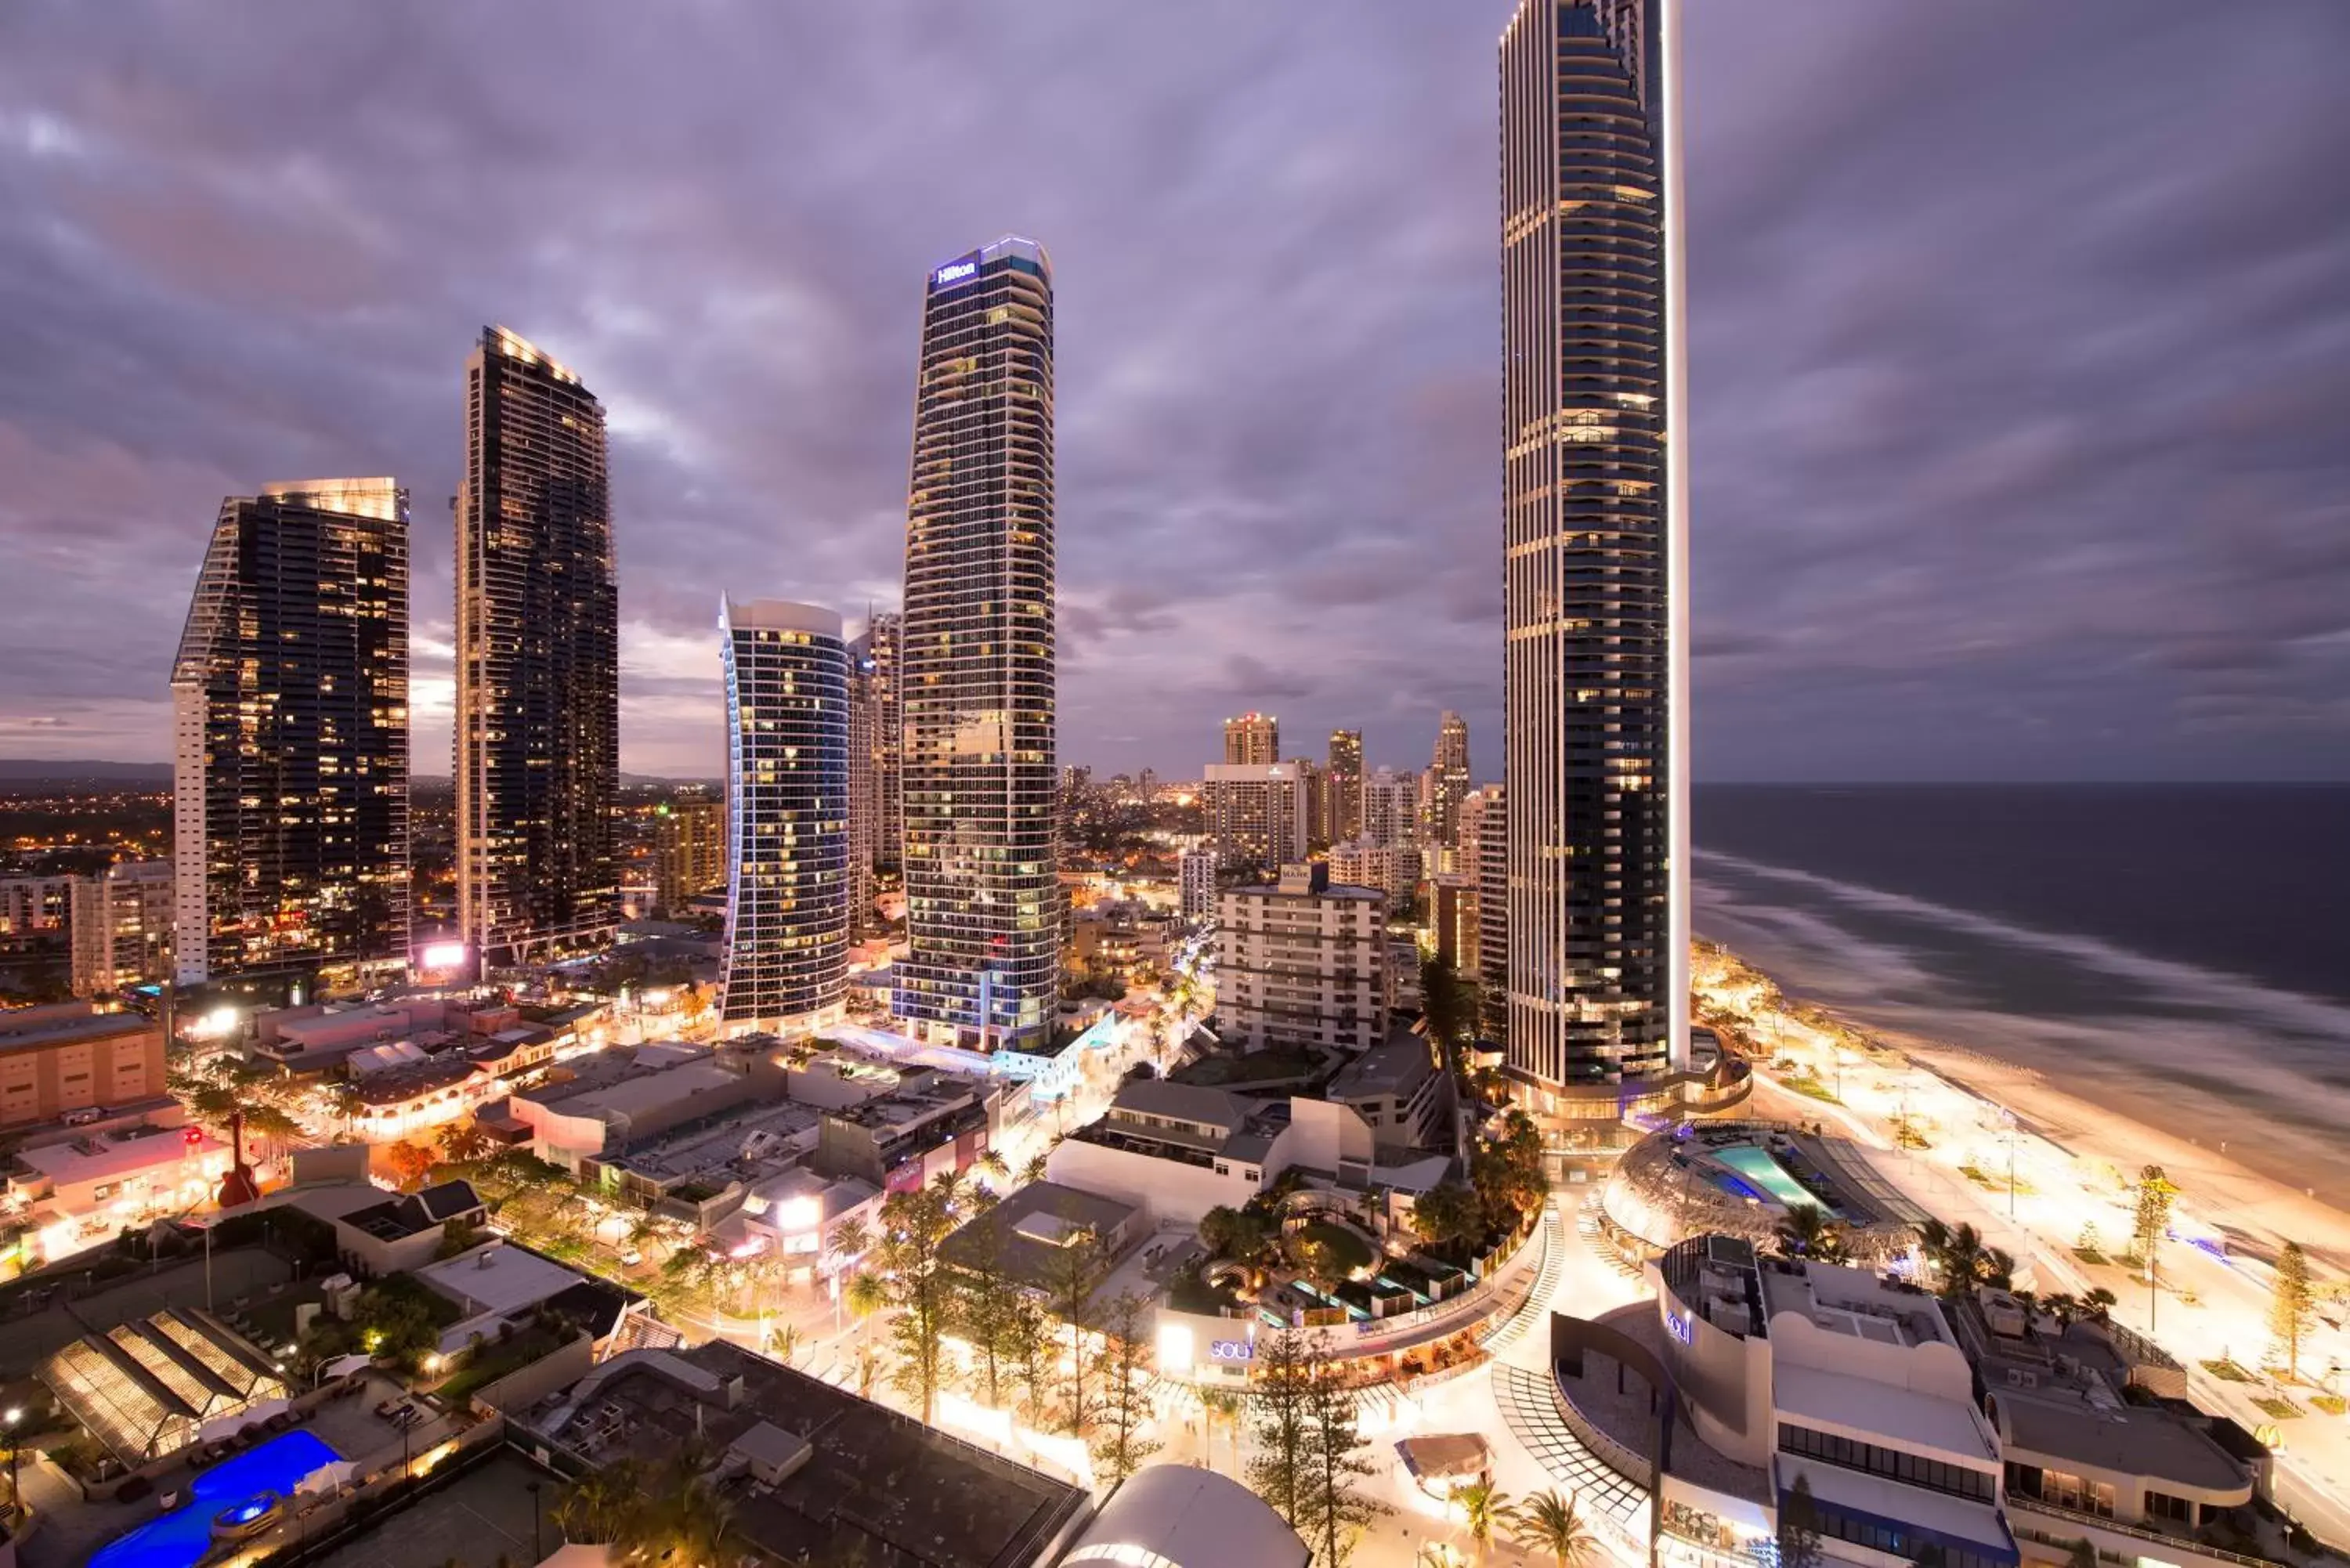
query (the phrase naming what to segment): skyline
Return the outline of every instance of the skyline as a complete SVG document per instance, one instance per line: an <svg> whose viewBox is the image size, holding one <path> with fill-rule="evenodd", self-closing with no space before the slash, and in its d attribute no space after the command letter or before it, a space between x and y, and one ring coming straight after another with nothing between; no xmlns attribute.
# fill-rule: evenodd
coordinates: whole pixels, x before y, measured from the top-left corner
<svg viewBox="0 0 2350 1568"><path fill-rule="evenodd" d="M1064 760L1186 775L1213 757L1222 717L1263 709L1307 741L1360 724L1370 764L1418 765L1446 706L1468 717L1479 780L1499 778L1499 573L1490 76L1500 1L1434 16L1389 8L1338 33L1233 8L1221 28L1038 9L1000 28L909 37L888 7L835 28L839 44L714 72L681 119L668 100L553 139L529 117L624 68L659 86L707 66L712 36L613 28L552 62L494 43L533 18L380 22L343 36L36 8L0 74L16 113L0 119L0 552L32 601L1 635L0 754L161 760L169 755L169 648L219 501L302 472L388 472L415 493L417 773L447 757L450 528L463 437L452 412L466 339L501 319L573 366L609 400L622 596L624 767L716 777L723 717L707 609L719 588L861 608L894 603L919 271L1005 227L1036 233L1060 270ZM2325 444L2342 390L2345 109L2323 76L2340 7L2274 6L2260 29L2216 29L2192 6L1884 16L1820 3L1773 14L1693 5L1690 164L1698 778L2319 777L2350 774L2345 459ZM997 120L1023 157L958 185L929 165L936 141ZM307 48L381 59L383 86L282 88L286 59ZM497 99L454 61L472 52L518 60ZM1106 108L1072 59L1122 85ZM578 221L583 179L613 200ZM293 125L304 151L264 156ZM828 118L858 134L806 141Z"/></svg>

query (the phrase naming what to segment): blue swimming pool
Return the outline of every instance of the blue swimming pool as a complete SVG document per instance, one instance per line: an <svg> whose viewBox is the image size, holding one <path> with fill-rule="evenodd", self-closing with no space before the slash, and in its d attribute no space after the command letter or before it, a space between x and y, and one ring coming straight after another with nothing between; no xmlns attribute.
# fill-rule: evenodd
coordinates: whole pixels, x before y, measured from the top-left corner
<svg viewBox="0 0 2350 1568"><path fill-rule="evenodd" d="M189 1502L111 1542L90 1559L90 1568L191 1568L211 1549L213 1520L225 1510L263 1498L264 1494L291 1495L301 1479L342 1458L329 1445L305 1428L283 1434L199 1473L191 1486Z"/></svg>
<svg viewBox="0 0 2350 1568"><path fill-rule="evenodd" d="M1752 1145L1740 1145L1713 1151L1713 1158L1731 1168L1770 1198L1791 1210L1800 1207L1823 1207L1819 1199L1798 1183L1767 1150Z"/></svg>

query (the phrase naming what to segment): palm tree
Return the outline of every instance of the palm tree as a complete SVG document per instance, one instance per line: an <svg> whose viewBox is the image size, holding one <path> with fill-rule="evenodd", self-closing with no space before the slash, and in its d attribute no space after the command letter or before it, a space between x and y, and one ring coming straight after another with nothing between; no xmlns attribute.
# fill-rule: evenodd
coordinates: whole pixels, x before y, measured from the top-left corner
<svg viewBox="0 0 2350 1568"><path fill-rule="evenodd" d="M1508 1527L1513 1542L1527 1550L1549 1553L1556 1568L1581 1568L1598 1555L1598 1541L1579 1511L1576 1497L1548 1490L1532 1494L1510 1511Z"/></svg>
<svg viewBox="0 0 2350 1568"><path fill-rule="evenodd" d="M1777 1248L1783 1256L1833 1262L1841 1261L1847 1251L1843 1227L1816 1204L1799 1204L1789 1211L1777 1229Z"/></svg>
<svg viewBox="0 0 2350 1568"><path fill-rule="evenodd" d="M1482 1562L1487 1556L1495 1530L1512 1516L1506 1498L1489 1480L1482 1479L1453 1489L1451 1499L1461 1509L1463 1526Z"/></svg>
<svg viewBox="0 0 2350 1568"><path fill-rule="evenodd" d="M1232 1390L1210 1388L1201 1391L1210 1461L1212 1469L1212 1443L1216 1424L1221 1420L1232 1434L1236 1469L1239 1463L1238 1442L1238 1421L1243 1409L1242 1395Z"/></svg>

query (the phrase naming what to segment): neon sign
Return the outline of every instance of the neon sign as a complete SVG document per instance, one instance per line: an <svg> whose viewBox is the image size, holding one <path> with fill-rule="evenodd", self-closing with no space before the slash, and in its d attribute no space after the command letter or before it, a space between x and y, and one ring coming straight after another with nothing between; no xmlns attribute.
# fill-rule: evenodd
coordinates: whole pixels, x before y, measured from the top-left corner
<svg viewBox="0 0 2350 1568"><path fill-rule="evenodd" d="M1211 1359L1229 1361L1253 1360L1253 1342L1246 1340L1217 1340L1210 1343L1209 1349Z"/></svg>
<svg viewBox="0 0 2350 1568"><path fill-rule="evenodd" d="M1668 1312L1664 1314L1668 1329L1674 1338L1685 1345L1693 1345L1694 1331L1692 1319L1685 1314Z"/></svg>
<svg viewBox="0 0 2350 1568"><path fill-rule="evenodd" d="M979 263L975 260L963 260L941 268L934 275L934 284L941 286L951 284L973 275L977 272Z"/></svg>

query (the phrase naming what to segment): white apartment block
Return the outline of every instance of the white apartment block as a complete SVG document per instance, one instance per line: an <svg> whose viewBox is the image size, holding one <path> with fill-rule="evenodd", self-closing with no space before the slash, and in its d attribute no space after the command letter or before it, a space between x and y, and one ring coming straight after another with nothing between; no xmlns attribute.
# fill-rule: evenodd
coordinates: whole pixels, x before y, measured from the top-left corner
<svg viewBox="0 0 2350 1568"><path fill-rule="evenodd" d="M1211 919L1216 912L1216 876L1219 858L1213 847L1202 846L1182 850L1179 858L1180 909L1182 918L1190 923Z"/></svg>
<svg viewBox="0 0 2350 1568"><path fill-rule="evenodd" d="M1250 1053L1275 1046L1334 1046L1359 1052L1383 1040L1390 1004L1386 943L1386 896L1374 888L1331 885L1326 865L1284 865L1278 883L1225 889L1218 898L1218 1012L1222 1040Z"/></svg>

